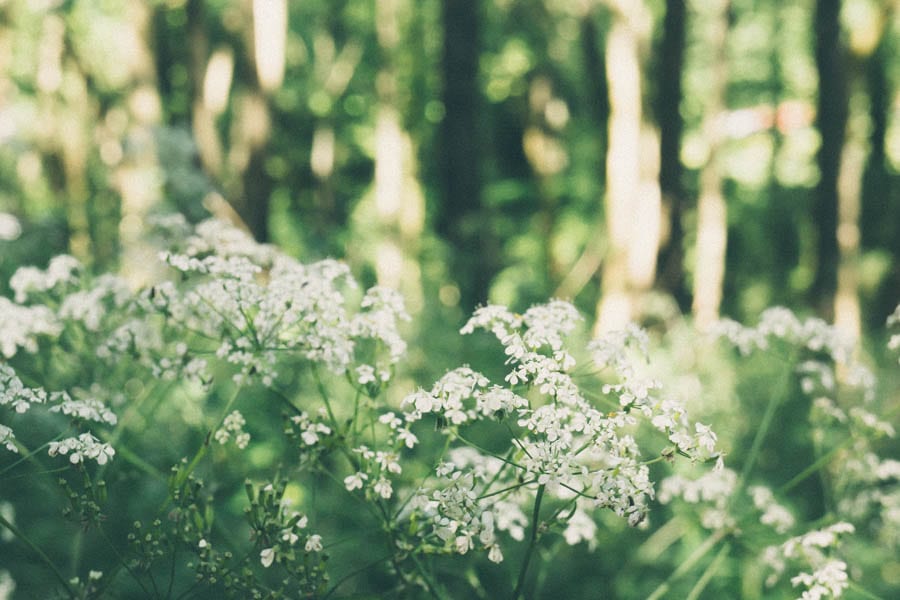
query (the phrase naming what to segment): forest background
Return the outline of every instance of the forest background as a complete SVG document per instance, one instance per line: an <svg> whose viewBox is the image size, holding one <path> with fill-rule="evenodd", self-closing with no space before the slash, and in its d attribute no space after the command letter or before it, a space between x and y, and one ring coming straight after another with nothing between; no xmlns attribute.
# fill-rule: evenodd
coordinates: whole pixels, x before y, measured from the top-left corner
<svg viewBox="0 0 900 600"><path fill-rule="evenodd" d="M146 279L139 236L146 215L166 207L198 219L209 213L239 218L258 240L275 242L295 255L344 257L363 278L402 289L414 310L467 311L488 299L521 308L551 296L569 298L611 327L652 308L654 298L670 298L704 324L721 313L744 319L775 303L817 313L851 333L885 322L900 288L900 110L897 2L872 0L770 1L409 1L349 2L101 1L7 1L0 4L0 208L22 224L6 228L0 265L3 282L20 263L43 264L55 253L68 252L98 270L115 266L134 280Z"/></svg>

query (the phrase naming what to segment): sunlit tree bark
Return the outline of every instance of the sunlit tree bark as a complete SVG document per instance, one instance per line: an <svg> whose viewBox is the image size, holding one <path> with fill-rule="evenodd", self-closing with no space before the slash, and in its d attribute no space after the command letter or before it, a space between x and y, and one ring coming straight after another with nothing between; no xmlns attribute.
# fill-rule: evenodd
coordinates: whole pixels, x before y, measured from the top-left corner
<svg viewBox="0 0 900 600"><path fill-rule="evenodd" d="M705 109L706 120L703 126L709 149L709 158L701 173L697 213L697 238L695 252L694 282L692 307L696 325L701 329L707 327L718 318L724 281L727 240L727 210L722 188L723 179L720 161L720 149L724 138L720 120L725 108L725 95L728 79L726 49L730 4L729 0L717 0L715 6L707 5L706 10L716 11L710 16L712 24L709 41L714 58Z"/></svg>
<svg viewBox="0 0 900 600"><path fill-rule="evenodd" d="M133 29L130 34L140 41L131 62L133 86L126 103L129 114L129 124L126 134L129 151L114 170L113 179L121 197L121 218L119 226L119 236L121 248L120 272L134 286L145 285L159 276L162 269L155 260L156 250L146 240L144 235L146 218L152 208L160 202L162 194L158 171L157 150L153 131L161 122L162 108L154 62L150 49L152 15L146 4L138 0L130 0L126 6L128 26Z"/></svg>
<svg viewBox="0 0 900 600"><path fill-rule="evenodd" d="M377 76L376 90L378 101L375 128L375 175L373 196L379 234L375 249L374 264L379 283L402 291L412 311L422 309L422 294L417 252L417 243L424 225L424 197L417 178L414 146L410 134L403 128L397 95L398 77L395 64L397 47L400 40L402 23L399 13L405 0L382 0L376 6L376 32L382 55L382 67Z"/></svg>
<svg viewBox="0 0 900 600"><path fill-rule="evenodd" d="M637 300L653 283L660 228L660 202L658 182L658 135L642 121L642 60L650 34L650 16L642 2L612 2L613 24L607 36L606 63L610 107L609 126L609 146L607 154L606 227L609 242L601 276L601 296L597 309L596 330L601 331L621 328L635 316Z"/></svg>
<svg viewBox="0 0 900 600"><path fill-rule="evenodd" d="M837 184L838 198L838 222L836 234L839 258L834 309L834 325L847 336L856 339L861 336L862 322L859 293L861 237L860 221L863 198L863 187L866 176L878 171L884 158L883 131L877 132L882 126L884 106L879 106L881 91L876 74L879 70L879 51L883 46L881 42L889 15L889 8L879 12L873 11L868 13L870 20L856 23L848 30L847 85L848 99L846 127ZM884 199L870 196L871 201L881 204ZM879 196L886 190L878 189Z"/></svg>

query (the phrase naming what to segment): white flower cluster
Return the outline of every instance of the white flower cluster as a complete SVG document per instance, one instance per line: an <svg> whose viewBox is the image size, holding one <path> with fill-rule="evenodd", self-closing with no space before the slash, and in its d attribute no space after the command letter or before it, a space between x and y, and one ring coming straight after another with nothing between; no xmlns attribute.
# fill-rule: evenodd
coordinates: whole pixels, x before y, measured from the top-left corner
<svg viewBox="0 0 900 600"><path fill-rule="evenodd" d="M80 274L82 267L76 259L66 254L52 258L46 270L28 266L19 268L11 278L10 285L15 293L15 302L0 296L0 351L8 358L14 356L20 348L29 353L37 352L39 336L57 336L62 332L65 324L72 322L80 324L86 331L95 332L100 330L111 310L122 310L134 299L124 280L108 273L90 281L85 281ZM26 305L31 300L45 300L42 295L52 295L53 303Z"/></svg>
<svg viewBox="0 0 900 600"><path fill-rule="evenodd" d="M83 433L76 437L66 438L60 441L50 442L48 454L52 457L59 455L68 455L69 461L73 464L83 463L85 459L95 460L100 465L104 465L115 456L115 450L107 443L102 443L95 437L89 433Z"/></svg>
<svg viewBox="0 0 900 600"><path fill-rule="evenodd" d="M774 572L766 581L771 587L786 570L788 560L800 562L811 568L812 572L801 572L790 579L793 587L802 586L806 588L798 600L819 600L825 598L838 598L849 585L846 563L832 556L832 550L838 547L840 535L854 532L854 526L845 522L839 522L825 528L811 531L803 535L790 538L781 545L767 548L762 558Z"/></svg>
<svg viewBox="0 0 900 600"><path fill-rule="evenodd" d="M900 325L900 305L898 305L893 312L887 319L887 324L888 328L893 328ZM890 350L895 351L900 350L900 333L893 333L890 337L887 346ZM900 362L899 358L897 362Z"/></svg>
<svg viewBox="0 0 900 600"><path fill-rule="evenodd" d="M220 445L224 445L233 437L235 445L242 450L248 446L251 438L250 434L244 431L243 428L246 422L240 411L235 410L226 416L221 427L214 433L214 438Z"/></svg>
<svg viewBox="0 0 900 600"><path fill-rule="evenodd" d="M0 295L0 352L7 358L13 358L20 348L29 353L38 351L38 336L56 336L62 331L62 325L52 310L44 306L21 306Z"/></svg>
<svg viewBox="0 0 900 600"><path fill-rule="evenodd" d="M818 318L799 319L791 310L783 307L772 307L763 312L756 327L746 327L732 320L724 319L715 324L712 329L713 334L727 339L745 355L755 350L764 350L770 347L770 339L782 339L793 345L807 348L813 352L829 354L836 362L843 363L849 362L853 347L853 340L849 339L823 320Z"/></svg>
<svg viewBox="0 0 900 600"><path fill-rule="evenodd" d="M477 420L493 421L509 417L521 433L514 433L507 457L486 456L474 447L454 453L438 469L437 480L422 491L417 507L431 520L435 533L447 548L463 554L478 544L496 559L502 556L494 531L522 529L518 519L508 521L495 507L521 506L543 493L571 506L557 521L565 525L565 537L570 543L593 540L590 512L598 508L608 508L635 526L643 521L654 493L647 465L642 462L637 442L627 431L637 423L637 416L644 416L669 437L679 451L701 461L716 456L714 432L699 423L691 430L682 405L658 396L659 383L639 375L629 348L646 349L647 336L637 327L592 341L588 347L599 367L610 367L617 381L604 387L605 401L619 409L606 413L595 407L571 376L577 361L564 344L564 338L577 327L581 317L571 304L557 299L517 315L496 304L479 308L460 332L466 334L481 328L494 334L503 345L509 370L504 380L510 387L492 385L488 378L466 366L448 372L427 391L422 388L403 399L404 422L410 424L433 414L451 435L459 436L459 428Z"/></svg>
<svg viewBox="0 0 900 600"><path fill-rule="evenodd" d="M10 286L14 292L16 303L25 303L29 296L53 290L59 286L75 283L78 277L77 273L81 268L80 262L72 256L66 255L58 255L51 260L46 270L42 270L35 267L21 267L15 272L10 280Z"/></svg>
<svg viewBox="0 0 900 600"><path fill-rule="evenodd" d="M22 414L28 411L33 405L47 403L48 397L46 391L40 388L35 389L26 387L18 377L10 366L0 363L0 407L9 406L18 414ZM18 449L15 442L15 434L10 426L0 423L0 446L5 447L9 452L18 453Z"/></svg>
<svg viewBox="0 0 900 600"><path fill-rule="evenodd" d="M388 478L393 475L398 475L403 471L399 461L399 455L392 451L374 451L364 445L352 450L361 458L360 468L363 470L344 478L344 484L347 491L365 488L376 496L386 500L391 498L394 492L392 483ZM364 483L370 480L369 474L371 474L373 482L369 487Z"/></svg>
<svg viewBox="0 0 900 600"><path fill-rule="evenodd" d="M94 398L72 399L67 392L60 392L51 394L51 401L57 402L55 405L49 408L50 412L57 412L83 420L87 420L114 425L117 423L117 416L99 400Z"/></svg>
<svg viewBox="0 0 900 600"><path fill-rule="evenodd" d="M9 406L18 414L24 414L36 405L49 405L49 412L57 412L82 420L87 420L114 425L117 421L117 416L96 398L84 398L74 399L65 391L48 393L42 388L32 388L25 386L10 365L0 363L0 407ZM49 455L68 454L73 465L82 462L84 458L93 459L102 465L114 456L115 452L109 444L102 444L89 433L83 433L77 437L51 442L49 448ZM10 426L0 423L0 444L11 452L17 453L18 449L15 442L15 434Z"/></svg>
<svg viewBox="0 0 900 600"><path fill-rule="evenodd" d="M48 399L48 393L41 388L27 388L9 365L0 363L0 406L7 405L13 408L16 413L22 414L28 411L32 405L46 403Z"/></svg>
<svg viewBox="0 0 900 600"><path fill-rule="evenodd" d="M483 455L474 449L462 447L451 450L447 461L440 464L436 472L438 479L432 490L422 490L415 500L414 508L432 522L436 536L446 547L459 554L464 554L476 547L476 543L486 550L491 561L499 563L504 559L496 533L505 530L515 541L523 540L528 520L520 506L527 496L524 490L498 496L487 491L501 475L504 465L500 459Z"/></svg>
<svg viewBox="0 0 900 600"><path fill-rule="evenodd" d="M755 508L761 512L760 522L773 528L777 533L782 534L787 533L795 524L795 519L792 513L785 507L777 502L773 492L768 487L757 485L748 488L748 492L751 496Z"/></svg>
<svg viewBox="0 0 900 600"><path fill-rule="evenodd" d="M735 522L734 517L728 512L728 506L737 486L738 476L733 470L726 468L721 468L706 473L694 480L688 479L680 475L669 476L660 483L659 501L664 504L670 503L677 497L690 504L704 505L700 514L700 522L703 527L713 530L733 526Z"/></svg>
<svg viewBox="0 0 900 600"><path fill-rule="evenodd" d="M111 308L119 309L123 307L133 298L125 280L110 274L105 274L91 282L91 288L73 292L64 298L59 310L59 315L61 319L81 322L88 331L96 331L100 329L102 322L108 311L107 302Z"/></svg>
<svg viewBox="0 0 900 600"><path fill-rule="evenodd" d="M354 290L357 286L346 265L331 259L307 265L281 254L271 247L258 244L243 232L217 221L208 221L198 225L194 235L189 238L182 253L163 252L162 259L191 281L184 292L170 284L154 288L152 304L173 323L203 338L221 341L215 350L216 356L240 367L239 379L253 375L269 386L277 376L278 353L290 352L317 363L338 374L346 373L357 365L356 346L367 341L373 342L387 355L366 361L373 371L356 373L358 377L367 381L376 374L381 381L389 379L391 366L404 354L406 347L397 330L399 321L409 319L398 292L377 287L367 291L354 314L348 311L345 292Z"/></svg>
<svg viewBox="0 0 900 600"><path fill-rule="evenodd" d="M317 534L308 534L303 531L308 525L308 518L304 516L294 515L293 523L281 531L277 545L265 548L260 551L260 561L263 567L268 568L277 560L279 554L287 552L294 547L303 539L303 548L306 553L321 552L324 548L321 535Z"/></svg>
<svg viewBox="0 0 900 600"><path fill-rule="evenodd" d="M306 446L313 446L319 442L322 436L326 436L332 434L332 429L319 420L312 420L306 412L301 412L301 414L291 417L291 421L299 430L301 439Z"/></svg>

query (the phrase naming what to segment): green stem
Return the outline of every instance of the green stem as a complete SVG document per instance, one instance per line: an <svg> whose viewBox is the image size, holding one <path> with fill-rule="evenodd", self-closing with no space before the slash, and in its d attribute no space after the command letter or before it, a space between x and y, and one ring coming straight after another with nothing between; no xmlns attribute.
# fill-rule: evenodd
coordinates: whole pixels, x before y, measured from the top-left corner
<svg viewBox="0 0 900 600"><path fill-rule="evenodd" d="M850 580L849 584L849 588L860 595L870 600L885 600L881 597L869 591L862 587L858 584Z"/></svg>
<svg viewBox="0 0 900 600"><path fill-rule="evenodd" d="M694 551L674 572L647 597L647 600L658 600L668 593L672 584L678 579L686 573L724 537L728 531L727 529L719 529L699 546Z"/></svg>
<svg viewBox="0 0 900 600"><path fill-rule="evenodd" d="M512 600L518 600L521 596L523 592L528 569L531 558L537 542L540 524L539 521L540 510L546 485L541 483L538 488L535 499L532 516L531 533L529 543L519 574L516 586L512 596Z"/></svg>
<svg viewBox="0 0 900 600"><path fill-rule="evenodd" d="M810 476L828 464L835 454L848 446L854 441L854 437L848 437L839 444L836 445L780 487L779 493L783 494L788 492Z"/></svg>
<svg viewBox="0 0 900 600"><path fill-rule="evenodd" d="M430 594L434 597L442 600L444 597L437 585L428 574L424 567L413 552L409 555L415 566L417 572L422 578Z"/></svg>
<svg viewBox="0 0 900 600"><path fill-rule="evenodd" d="M392 555L389 555L373 561L348 573L342 577L322 596L322 600L326 600L335 593L342 584L356 576L381 563L391 559Z"/></svg>
<svg viewBox="0 0 900 600"><path fill-rule="evenodd" d="M742 495L748 484L749 477L759 457L763 443L771 426L778 408L787 396L789 386L794 370L794 355L787 359L785 369L776 392L771 395L755 435L747 458L743 466L737 487L731 497L729 505Z"/></svg>
<svg viewBox="0 0 900 600"><path fill-rule="evenodd" d="M697 600L727 557L731 549L731 544L726 543L717 554L691 590L686 600Z"/></svg>
<svg viewBox="0 0 900 600"><path fill-rule="evenodd" d="M56 566L46 554L20 530L14 525L7 520L0 513L0 525L5 527L16 537L33 551L48 567L57 579L65 589L69 597L73 598L77 597L69 583Z"/></svg>
<svg viewBox="0 0 900 600"><path fill-rule="evenodd" d="M534 479L527 481L503 488L502 489L483 494L477 497L479 500L490 497L494 496L518 489L522 487L530 485L537 482L537 479Z"/></svg>
<svg viewBox="0 0 900 600"><path fill-rule="evenodd" d="M488 455L509 465L525 471L525 467L522 466L511 460L496 454L462 437L459 433L455 431L451 434L465 444L479 451L484 454Z"/></svg>
<svg viewBox="0 0 900 600"><path fill-rule="evenodd" d="M184 470L180 472L175 482L174 489L180 489L184 483L208 451L213 433L220 428L237 398L241 390L241 385L236 386L233 394L226 404L224 409L215 426L210 430L207 433L202 444ZM169 498L167 498L166 503L171 499L171 493Z"/></svg>
<svg viewBox="0 0 900 600"><path fill-rule="evenodd" d="M341 435L339 424L332 409L327 392L320 376L317 365L313 365L312 370L313 376L319 393L323 400L325 408L336 434Z"/></svg>

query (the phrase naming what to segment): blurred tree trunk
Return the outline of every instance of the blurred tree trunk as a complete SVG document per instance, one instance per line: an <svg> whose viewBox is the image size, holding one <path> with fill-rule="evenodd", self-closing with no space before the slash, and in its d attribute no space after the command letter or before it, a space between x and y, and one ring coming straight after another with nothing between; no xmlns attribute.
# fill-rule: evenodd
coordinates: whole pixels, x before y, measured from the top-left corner
<svg viewBox="0 0 900 600"><path fill-rule="evenodd" d="M709 150L709 158L700 175L700 187L698 201L696 255L692 309L697 327L706 328L718 319L723 290L727 241L727 209L722 189L723 181L720 156L724 135L722 119L726 106L725 97L728 81L727 38L730 16L730 0L718 0L707 5L706 9L712 11L709 42L710 52L714 55L703 127Z"/></svg>
<svg viewBox="0 0 900 600"><path fill-rule="evenodd" d="M424 225L424 196L417 178L416 153L411 136L403 127L398 96L397 52L401 36L402 25L400 17L401 3L408 0L380 0L376 6L376 33L382 56L381 67L376 79L376 92L378 99L375 129L375 164L374 201L379 235L375 247L374 265L379 284L400 290L412 311L421 311L423 300L417 247Z"/></svg>
<svg viewBox="0 0 900 600"><path fill-rule="evenodd" d="M442 0L442 16L444 31L442 63L443 84L442 99L445 111L440 130L439 157L441 187L443 191L437 224L438 231L452 246L451 271L460 287L461 302L465 310L487 299L488 288L498 260L497 252L482 205L482 159L483 133L480 121L482 112L478 78L481 47L480 36L480 2L473 0Z"/></svg>
<svg viewBox="0 0 900 600"><path fill-rule="evenodd" d="M551 240L556 224L558 198L552 184L554 179L568 164L568 154L560 138L560 131L568 120L568 110L564 101L556 95L552 80L546 75L542 73L532 76L529 86L528 97L529 114L522 141L524 153L532 170L537 186L540 215L538 223L539 235L543 240L542 273L546 278L546 283L550 285L558 281L561 268L560 264L552 250Z"/></svg>
<svg viewBox="0 0 900 600"><path fill-rule="evenodd" d="M344 218L337 204L334 177L336 166L337 138L335 127L340 121L340 114L335 114L334 107L339 106L339 101L353 77L362 56L361 45L353 41L349 41L338 51L334 37L322 30L316 35L313 70L316 85L327 94L330 101L327 114L316 113L317 121L315 125L310 152L310 164L311 170L317 181L315 193L319 216L317 229L326 231L336 224L343 222Z"/></svg>
<svg viewBox="0 0 900 600"><path fill-rule="evenodd" d="M864 324L874 328L882 327L886 317L897 304L897 291L900 287L900 237L896 233L896 224L900 222L900 177L890 174L887 165L886 142L892 92L887 74L891 63L891 24L896 10L900 9L896 4L885 4L881 18L883 30L875 50L866 62L865 72L867 93L869 97L869 117L871 124L869 142L870 150L863 181L861 220L861 242L866 250L882 251L892 258L874 295L872 310L868 311L868 322Z"/></svg>
<svg viewBox="0 0 900 600"><path fill-rule="evenodd" d="M188 61L191 84L191 124L203 167L223 193L234 211L221 203L221 198L213 194L206 204L214 214L240 222L258 241L268 241L269 199L275 184L266 167L272 120L269 96L279 88L283 79L285 60L285 43L288 17L286 0L245 0L240 9L247 17L243 37L250 56L240 57L249 63L235 66L235 57L230 48L222 47L210 54L206 29L204 0L189 0L185 7L190 50ZM228 103L234 70L250 73L249 87L234 92L233 115L226 152L216 122Z"/></svg>
<svg viewBox="0 0 900 600"><path fill-rule="evenodd" d="M687 308L688 299L684 284L684 258L683 241L684 233L682 219L685 194L682 182L683 170L680 156L683 122L680 110L687 21L686 0L667 0L657 77L659 82L657 113L660 130L660 170L659 179L665 220L658 263L657 283L660 288L670 293L683 308Z"/></svg>
<svg viewBox="0 0 900 600"><path fill-rule="evenodd" d="M121 249L120 271L133 287L146 285L159 277L164 269L155 258L156 250L144 237L145 222L150 210L160 202L162 194L154 129L159 126L162 116L162 106L151 46L153 16L149 7L141 0L130 0L127 6L127 25L133 29L132 36L139 41L139 50L132 59L132 89L126 103L129 109L129 122L126 137L129 150L113 172L113 180L121 198L121 218L119 226L119 237Z"/></svg>
<svg viewBox="0 0 900 600"><path fill-rule="evenodd" d="M226 71L221 73L215 72L213 59L209 57L209 45L205 21L205 0L188 0L185 7L187 22L187 32L189 43L188 69L191 88L191 124L194 138L202 166L214 181L220 181L223 174L223 153L222 144L216 126L216 119L225 107L219 98L212 98L212 92L206 91L213 87L213 81L220 80L218 87L224 87L225 105L230 86L231 72L233 68L233 55L226 51L221 60L226 62L218 69Z"/></svg>
<svg viewBox="0 0 900 600"><path fill-rule="evenodd" d="M837 329L852 339L859 339L861 331L861 314L859 300L859 252L860 242L859 221L861 202L862 176L864 172L868 153L867 130L869 126L866 95L858 87L861 81L855 81L852 87L855 88L853 101L849 103L848 120L838 179L838 223L836 233L839 256L836 291L834 298L834 324Z"/></svg>
<svg viewBox="0 0 900 600"><path fill-rule="evenodd" d="M612 4L612 26L607 36L606 63L610 107L607 163L606 220L609 243L601 275L601 297L597 307L596 331L605 331L623 328L636 315L639 299L652 284L655 276L660 227L659 166L659 135L643 121L642 59L646 51L651 30L651 17L643 3L619 1Z"/></svg>
<svg viewBox="0 0 900 600"><path fill-rule="evenodd" d="M883 194L887 193L887 178L877 176L883 172L885 155L884 139L886 124L885 102L884 98L886 84L879 75L883 72L882 55L885 46L883 42L892 10L886 6L879 12L869 12L870 20L851 25L848 32L847 81L848 104L846 128L838 181L838 222L836 234L839 256L834 312L835 326L847 336L859 339L863 327L859 291L861 242L860 220L866 180L872 185L874 194L868 198L876 204L884 203Z"/></svg>
<svg viewBox="0 0 900 600"><path fill-rule="evenodd" d="M817 249L817 259L814 278L810 291L810 301L823 316L830 319L833 315L833 306L837 285L837 271L839 259L837 237L838 213L838 179L848 113L847 87L844 65L844 54L840 38L840 0L817 0L814 25L816 42L815 55L819 81L817 124L821 138L821 144L817 156L819 175L813 215L818 230Z"/></svg>
<svg viewBox="0 0 900 600"><path fill-rule="evenodd" d="M591 5L581 19L581 47L584 65L584 80L587 103L593 110L591 112L592 124L598 133L598 146L601 151L598 155L595 166L598 179L605 180L607 176L604 156L609 146L608 131L610 110L608 85L605 73L605 52L598 30L596 5ZM582 253L559 284L553 296L561 298L571 298L577 295L594 276L602 264L605 247L605 241L602 236L596 235L589 239Z"/></svg>

